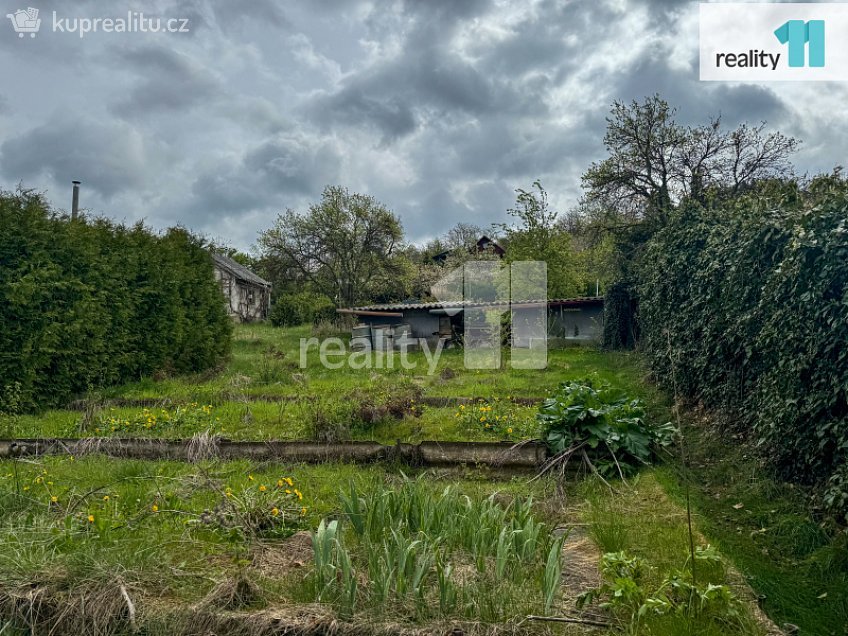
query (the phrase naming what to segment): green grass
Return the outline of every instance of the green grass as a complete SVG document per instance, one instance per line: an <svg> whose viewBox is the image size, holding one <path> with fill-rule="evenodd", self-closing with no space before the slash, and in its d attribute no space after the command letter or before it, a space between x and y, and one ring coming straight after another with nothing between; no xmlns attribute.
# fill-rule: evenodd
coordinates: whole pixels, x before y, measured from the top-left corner
<svg viewBox="0 0 848 636"><path fill-rule="evenodd" d="M646 402L651 420L669 420L669 399L649 383L639 355L573 347L549 352L549 368L543 371L464 371L461 350L445 350L435 374L427 375L423 353L413 355L419 369L323 369L313 349L303 370L298 367L298 339L311 336L311 328L277 329L267 326L237 326L232 358L222 370L201 376L148 379L101 392L95 398L150 398L212 406L209 417L132 431L108 430L108 420L139 420L142 408L121 408L91 413L63 410L1 418L0 437L72 437L103 434L185 438L206 429L233 439L307 439L323 436L383 441L530 439L537 436L533 408L508 404L510 396L544 396L560 382L594 374ZM219 462L197 465L85 457L0 462L0 580L8 584L37 582L64 589L94 582L113 582L118 575L156 598L196 603L222 581L243 573L258 544L274 539L224 536L194 523L208 509L215 507L226 484L238 488L291 475L304 493L307 515L296 521L313 530L321 518L339 517L338 489L350 480L395 488L400 481L395 467L334 464L311 466L254 465L249 462ZM799 624L802 634L847 634L848 614L848 549L845 535L807 514L803 496L764 477L762 468L746 455L743 447L707 435L695 437L692 481L698 531L732 561L763 599L762 605L776 621ZM593 541L604 551L625 550L650 561L656 581L681 566L686 557L686 528L681 486L683 480L674 464L644 472L628 487L617 487L615 495L591 482L568 489L568 496ZM492 474L469 469L463 472L427 472L436 492L450 484L472 497L485 497L498 490L511 497L534 494L550 523L565 520L560 497L549 480L492 479ZM482 397L501 404L496 412L508 416L512 433L491 430L454 407L423 407L408 402L402 415L362 421L362 401L383 402L397 396ZM268 603L301 601L295 582L255 576ZM116 495L121 514L102 532L92 532L80 511L99 513L106 492ZM33 482L46 467L56 488L60 506L52 505L43 484ZM278 403L248 400L253 396L296 396L300 399ZM71 515L61 511L70 500L79 502ZM150 508L156 500L169 505L154 514Z"/></svg>
<svg viewBox="0 0 848 636"><path fill-rule="evenodd" d="M664 410L662 396L643 382L644 372L636 355L604 352L582 346L549 351L549 367L541 372L508 369L464 371L462 349L444 350L434 374L428 376L425 355L415 351L409 359L418 366L413 370L403 370L396 359L393 368L365 369L324 369L314 346L308 353L305 368L300 369L299 339L311 337L310 327L279 329L263 325L239 325L235 330L233 354L227 366L213 375L143 380L88 396L97 399L149 399L212 405L214 415L205 426L156 426L149 430L112 430L107 419L139 418L142 408L116 408L90 414L95 421L86 423L83 412L55 409L35 415L24 415L0 420L0 437L77 437L107 435L136 435L144 437L186 438L206 429L235 440L262 439L294 440L316 437L316 421L335 427L334 437L392 442L399 440L414 442L428 439L457 440L530 439L537 436L533 407L508 407L513 433L487 431L484 426L471 426L456 417L456 408L409 407L404 417L388 417L364 423L356 407L366 395L385 401L402 394L436 397L479 397L506 402L510 397L543 397L560 382L593 374L647 401L658 418ZM257 396L298 398L282 402L251 401Z"/></svg>
<svg viewBox="0 0 848 636"><path fill-rule="evenodd" d="M251 557L255 542L273 541L295 530L313 528L321 517L338 515L338 487L350 481L384 487L401 482L397 474L383 467L343 464L299 465L255 464L245 461L201 463L197 465L163 461L130 461L91 456L82 458L60 457L0 462L0 505L5 513L0 521L0 580L4 589L37 581L64 589L92 581L106 583L119 577L143 589L145 593L192 602L198 601L221 579L235 574ZM237 498L247 493L257 497L261 487L273 492L279 479L291 478L304 497L294 505L307 508L302 516L296 509L281 523L282 534L276 531L236 532L206 521L210 511L220 508L229 487ZM427 472L429 488L440 489L450 482L458 491L476 497L498 491L511 495L532 492L543 497L549 486L542 482L529 489L523 480L494 480L472 472L465 477Z"/></svg>
<svg viewBox="0 0 848 636"><path fill-rule="evenodd" d="M800 634L845 636L848 632L848 534L823 517L816 518L809 510L809 501L800 489L775 481L756 458L755 451L744 444L727 445L708 428L687 427L693 467L688 476L700 528L719 549L730 558L760 597L762 607L777 624L790 623L800 626ZM657 473L665 489L678 501L682 503L687 475L675 465Z"/></svg>
<svg viewBox="0 0 848 636"><path fill-rule="evenodd" d="M689 551L688 529L685 510L679 503L668 497L663 486L664 469L649 469L642 472L626 484L616 482L614 491L597 480L587 480L575 488L580 516L587 525L587 531L602 552L625 552L628 556L643 558L651 566L646 574L644 587L648 590L657 590L663 580L687 567ZM741 625L697 619L647 616L640 625L638 633L652 636L686 634L709 636L733 633L764 634L765 630L755 622L744 605ZM700 583L723 584L735 587L737 581L720 565L712 565L697 574ZM699 535L699 528L696 524L696 543L705 548L708 540Z"/></svg>

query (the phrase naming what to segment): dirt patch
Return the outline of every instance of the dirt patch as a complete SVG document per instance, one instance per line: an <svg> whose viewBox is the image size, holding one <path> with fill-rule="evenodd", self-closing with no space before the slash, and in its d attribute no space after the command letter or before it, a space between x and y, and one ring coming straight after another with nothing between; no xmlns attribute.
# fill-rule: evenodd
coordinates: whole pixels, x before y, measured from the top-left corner
<svg viewBox="0 0 848 636"><path fill-rule="evenodd" d="M264 575L273 578L279 578L292 570L306 567L311 563L313 556L311 533L302 530L282 542L270 544L263 544L257 547L254 556L253 566Z"/></svg>
<svg viewBox="0 0 848 636"><path fill-rule="evenodd" d="M600 583L599 565L600 553L597 547L588 535L585 526L577 525L571 527L563 546L562 555L563 565L562 586L564 591L564 595L569 606L573 606L578 596L585 591L597 587Z"/></svg>

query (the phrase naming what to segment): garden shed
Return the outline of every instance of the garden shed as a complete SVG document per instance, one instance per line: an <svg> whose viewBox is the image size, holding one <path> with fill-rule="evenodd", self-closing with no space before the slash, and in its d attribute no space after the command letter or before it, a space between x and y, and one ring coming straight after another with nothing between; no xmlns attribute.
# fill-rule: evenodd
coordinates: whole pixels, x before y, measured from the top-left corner
<svg viewBox="0 0 848 636"><path fill-rule="evenodd" d="M463 310L470 308L488 308L501 309L506 312L513 310L517 318L524 312L537 311L539 304L547 304L548 337L576 343L594 343L601 338L603 319L603 297L579 297L575 298L532 301L512 305L506 301L484 302L459 301L443 302L421 302L372 305L336 310L340 313L354 315L362 324L370 326L373 333L389 332L400 325L409 325L403 330L416 340L423 339L434 345L440 339L453 339L464 331Z"/></svg>
<svg viewBox="0 0 848 636"><path fill-rule="evenodd" d="M219 284L222 291L229 316L237 322L252 322L266 319L270 310L271 290L271 283L263 279L242 264L227 256L213 252L214 275Z"/></svg>

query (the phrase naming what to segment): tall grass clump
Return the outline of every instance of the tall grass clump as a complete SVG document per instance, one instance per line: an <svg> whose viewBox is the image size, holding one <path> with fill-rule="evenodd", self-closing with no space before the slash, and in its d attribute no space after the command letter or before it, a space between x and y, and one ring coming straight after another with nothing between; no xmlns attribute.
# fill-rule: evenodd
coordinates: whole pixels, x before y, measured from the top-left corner
<svg viewBox="0 0 848 636"><path fill-rule="evenodd" d="M340 495L342 519L322 522L313 536L315 562L308 583L314 600L331 604L341 618L351 619L358 611L373 615L412 617L416 622L452 617L488 622L501 622L543 610L549 613L559 600L563 535L556 539L550 526L534 515L532 499L518 499L503 505L496 497L474 498L461 494L450 486L440 491L423 478L403 480L399 487L374 486L364 489L352 482Z"/></svg>

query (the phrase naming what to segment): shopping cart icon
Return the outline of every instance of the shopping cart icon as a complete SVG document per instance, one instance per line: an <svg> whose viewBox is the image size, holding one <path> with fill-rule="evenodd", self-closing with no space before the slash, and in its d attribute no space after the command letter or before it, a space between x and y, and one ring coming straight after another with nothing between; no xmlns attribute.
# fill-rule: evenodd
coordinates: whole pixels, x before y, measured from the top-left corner
<svg viewBox="0 0 848 636"><path fill-rule="evenodd" d="M21 9L12 14L5 15L12 21L13 28L20 38L24 38L24 34L29 33L33 39L40 28L41 20L38 16L40 10L30 7L26 9Z"/></svg>

